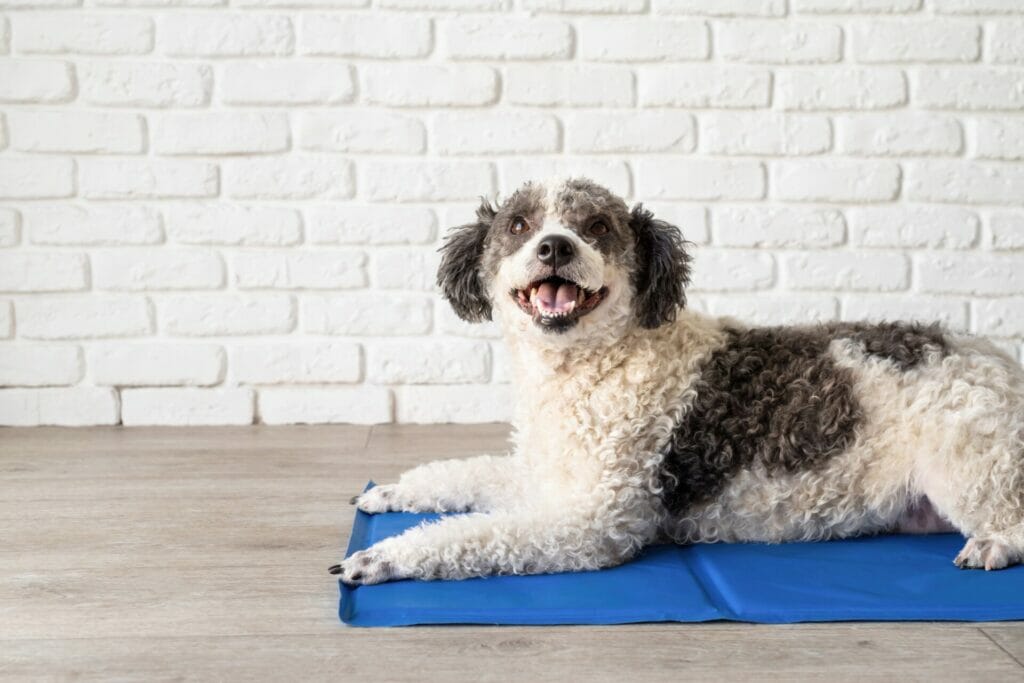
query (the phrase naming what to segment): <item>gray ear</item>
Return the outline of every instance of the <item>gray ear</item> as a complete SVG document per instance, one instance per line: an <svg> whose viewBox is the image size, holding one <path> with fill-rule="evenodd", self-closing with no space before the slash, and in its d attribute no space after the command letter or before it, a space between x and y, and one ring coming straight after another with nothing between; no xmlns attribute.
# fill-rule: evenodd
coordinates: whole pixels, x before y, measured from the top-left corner
<svg viewBox="0 0 1024 683"><path fill-rule="evenodd" d="M488 201L483 200L477 211L477 222L453 228L449 231L441 248L442 257L437 276L437 283L441 287L443 294L459 317L470 322L480 322L491 319L491 304L481 278L481 262L490 226L496 212Z"/></svg>
<svg viewBox="0 0 1024 683"><path fill-rule="evenodd" d="M632 280L636 292L634 306L640 325L651 330L676 319L677 310L686 304L685 288L690 282L690 257L685 248L686 243L679 229L668 223L654 218L652 213L638 204L632 209L630 224L634 234L635 242L636 265Z"/></svg>

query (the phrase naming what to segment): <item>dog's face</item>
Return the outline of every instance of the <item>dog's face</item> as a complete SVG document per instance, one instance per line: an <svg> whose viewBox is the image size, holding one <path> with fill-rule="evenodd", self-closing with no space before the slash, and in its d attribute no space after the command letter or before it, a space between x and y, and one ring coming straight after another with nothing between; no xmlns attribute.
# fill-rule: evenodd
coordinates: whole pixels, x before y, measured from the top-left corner
<svg viewBox="0 0 1024 683"><path fill-rule="evenodd" d="M541 336L554 344L569 344L599 337L620 336L632 325L652 328L673 320L677 309L685 304L684 288L689 278L688 258L679 229L657 220L638 204L631 212L623 200L604 188L581 178L543 185L527 183L495 209L485 201L477 211L478 222L452 229L445 242L437 281L458 315L468 321L487 320L496 310L505 328Z"/></svg>

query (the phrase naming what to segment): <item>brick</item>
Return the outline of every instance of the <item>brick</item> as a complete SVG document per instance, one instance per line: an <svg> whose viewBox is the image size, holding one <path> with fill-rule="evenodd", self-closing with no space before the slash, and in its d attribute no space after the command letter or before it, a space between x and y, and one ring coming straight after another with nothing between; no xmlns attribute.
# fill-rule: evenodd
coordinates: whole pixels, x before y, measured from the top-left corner
<svg viewBox="0 0 1024 683"><path fill-rule="evenodd" d="M400 15L395 13L303 14L301 21L299 51L304 54L332 56L390 59L424 57L430 53L432 46L431 24L428 18Z"/></svg>
<svg viewBox="0 0 1024 683"><path fill-rule="evenodd" d="M852 55L858 61L866 63L920 62L975 62L980 56L981 27L954 21L933 20L928 22L914 21L880 21L873 19L855 24L850 29Z"/></svg>
<svg viewBox="0 0 1024 683"><path fill-rule="evenodd" d="M917 321L926 323L939 322L952 329L965 330L967 326L968 314L968 303L964 300L945 297L909 296L905 293L895 294L862 294L846 297L843 306L845 320L858 321L866 320L877 321L890 321L894 320Z"/></svg>
<svg viewBox="0 0 1024 683"><path fill-rule="evenodd" d="M601 107L634 106L634 87L632 70L625 67L607 65L571 65L559 64L529 65L523 64L508 66L505 73L505 99L509 104L533 106Z"/></svg>
<svg viewBox="0 0 1024 683"><path fill-rule="evenodd" d="M294 37L291 21L284 15L263 15L232 13L166 14L160 18L161 49L165 55L181 57L222 57L277 56L292 54L294 46Z"/></svg>
<svg viewBox="0 0 1024 683"><path fill-rule="evenodd" d="M404 386L397 391L396 416L399 423L480 423L507 422L512 419L514 405L510 385L465 384L445 386Z"/></svg>
<svg viewBox="0 0 1024 683"><path fill-rule="evenodd" d="M58 204L52 205L26 206L23 210L24 223L29 239L33 244L52 245L131 245L154 244L161 242L163 237L159 213L151 209L135 206L103 206Z"/></svg>
<svg viewBox="0 0 1024 683"><path fill-rule="evenodd" d="M616 17L607 19L592 19L579 22L579 52L582 59L589 61L632 62L704 60L709 57L710 47L707 24L702 21L690 21L639 19L625 19Z"/></svg>
<svg viewBox="0 0 1024 683"><path fill-rule="evenodd" d="M799 290L862 291L898 291L907 289L910 283L908 258L902 254L876 252L818 251L783 254L781 260L783 278L782 282L784 289Z"/></svg>
<svg viewBox="0 0 1024 683"><path fill-rule="evenodd" d="M372 104L400 107L478 106L494 103L498 96L498 82L495 70L484 65L403 64L399 65L368 65L361 67L361 93L364 100Z"/></svg>
<svg viewBox="0 0 1024 683"><path fill-rule="evenodd" d="M763 165L755 162L739 161L672 159L653 159L642 159L636 164L638 193L641 197L670 199L707 200L730 199L759 199L765 196L765 174Z"/></svg>
<svg viewBox="0 0 1024 683"><path fill-rule="evenodd" d="M105 14L79 14L40 12L15 16L14 45L18 52L28 54L62 54L117 55L145 54L152 50L154 30L152 20L144 16Z"/></svg>
<svg viewBox="0 0 1024 683"><path fill-rule="evenodd" d="M225 204L200 204L173 205L164 209L164 218L169 239L179 243L201 245L248 246L290 246L301 242L301 216L297 210L274 207L240 205L235 203Z"/></svg>
<svg viewBox="0 0 1024 683"><path fill-rule="evenodd" d="M164 7L168 8L191 7L215 7L222 6L227 4L227 0L94 0L96 5L102 7Z"/></svg>
<svg viewBox="0 0 1024 683"><path fill-rule="evenodd" d="M715 294L702 297L708 305L708 312L716 316L726 316L735 318L754 325L804 325L815 322L827 322L838 318L839 302L834 296L797 294L788 292L783 295L761 294Z"/></svg>
<svg viewBox="0 0 1024 683"><path fill-rule="evenodd" d="M489 346L486 342L446 339L435 341L416 341L382 342L373 345L369 348L367 381L378 384L453 384L485 382L489 375Z"/></svg>
<svg viewBox="0 0 1024 683"><path fill-rule="evenodd" d="M598 111L574 112L568 116L566 130L568 151L576 153L692 152L696 144L697 132L693 117L688 113L677 111L647 111L623 110L619 111Z"/></svg>
<svg viewBox="0 0 1024 683"><path fill-rule="evenodd" d="M77 346L36 344L3 344L0 356L0 386L65 386L74 384L81 380L84 370L81 351Z"/></svg>
<svg viewBox="0 0 1024 683"><path fill-rule="evenodd" d="M708 223L708 212L704 206L700 205L660 201L649 203L644 202L645 208L652 211L657 219L663 220L679 228L686 240L698 244L708 244L710 240L710 231Z"/></svg>
<svg viewBox="0 0 1024 683"><path fill-rule="evenodd" d="M568 13L600 14L604 13L611 14L634 13L643 12L646 8L647 0L521 0L522 8L532 11L538 11ZM496 4L501 0L495 0ZM392 2L396 0L385 0Z"/></svg>
<svg viewBox="0 0 1024 683"><path fill-rule="evenodd" d="M1024 71L985 69L977 67L963 68L928 69L917 69L912 82L912 98L919 107L940 109L987 110L1024 110Z"/></svg>
<svg viewBox="0 0 1024 683"><path fill-rule="evenodd" d="M714 243L719 246L775 248L784 247L829 247L841 244L845 237L845 223L840 212L833 209L812 209L772 207L741 208L735 207L714 211Z"/></svg>
<svg viewBox="0 0 1024 683"><path fill-rule="evenodd" d="M450 201L471 200L494 194L493 168L490 163L473 161L447 162L397 162L367 161L361 165L360 185L366 199L373 201Z"/></svg>
<svg viewBox="0 0 1024 683"><path fill-rule="evenodd" d="M1015 250L1024 249L1024 215L1016 213L992 213L989 219L989 226L992 239L992 248L999 250Z"/></svg>
<svg viewBox="0 0 1024 683"><path fill-rule="evenodd" d="M442 21L440 29L446 56L453 59L562 59L571 57L573 42L572 30L566 22L539 18L517 19L507 17L498 23L490 17L465 16Z"/></svg>
<svg viewBox="0 0 1024 683"><path fill-rule="evenodd" d="M7 301L0 301L0 339L8 339L12 337L14 332L14 314L12 302Z"/></svg>
<svg viewBox="0 0 1024 683"><path fill-rule="evenodd" d="M12 209L0 209L0 248L15 246L20 243L22 218L20 213Z"/></svg>
<svg viewBox="0 0 1024 683"><path fill-rule="evenodd" d="M907 156L958 155L963 148L963 138L960 124L953 118L939 115L916 113L888 113L837 117L836 122L838 151L857 156Z"/></svg>
<svg viewBox="0 0 1024 683"><path fill-rule="evenodd" d="M1024 9L1018 0L932 0L931 4L936 13L951 14L1024 14Z"/></svg>
<svg viewBox="0 0 1024 683"><path fill-rule="evenodd" d="M80 68L81 78L81 98L88 104L106 106L145 107L200 107L209 104L213 78L211 67L201 64L165 62L83 62Z"/></svg>
<svg viewBox="0 0 1024 683"><path fill-rule="evenodd" d="M786 12L786 0L652 0L654 13L674 13L719 16L766 16L777 17L784 16Z"/></svg>
<svg viewBox="0 0 1024 683"><path fill-rule="evenodd" d="M18 334L22 338L47 340L125 337L147 335L153 332L148 303L141 297L118 296L114 297L85 295L25 299L16 303Z"/></svg>
<svg viewBox="0 0 1024 683"><path fill-rule="evenodd" d="M426 133L423 124L415 117L377 110L350 110L346 111L312 112L302 114L298 123L298 135L302 149L331 152L419 154L426 150Z"/></svg>
<svg viewBox="0 0 1024 683"><path fill-rule="evenodd" d="M126 426L166 425L171 426L233 425L250 425L254 419L254 396L252 390L243 388L205 389L193 388L147 388L143 389L125 389L121 391L121 422Z"/></svg>
<svg viewBox="0 0 1024 683"><path fill-rule="evenodd" d="M1021 40L1021 36L1024 32L1024 20L1001 20L987 26L987 45L986 52L993 63L1002 64L1024 64L1024 41Z"/></svg>
<svg viewBox="0 0 1024 683"><path fill-rule="evenodd" d="M0 252L0 291L17 292L73 291L87 289L89 284L88 263L85 255L72 253L19 251L20 252Z"/></svg>
<svg viewBox="0 0 1024 683"><path fill-rule="evenodd" d="M913 12L920 9L922 0L790 0L794 12L805 13L837 14L854 13L900 13Z"/></svg>
<svg viewBox="0 0 1024 683"><path fill-rule="evenodd" d="M827 161L774 162L771 166L771 184L774 198L791 201L815 201L864 202L893 200L899 195L901 178L900 167L894 163L878 161L848 161L835 159Z"/></svg>
<svg viewBox="0 0 1024 683"><path fill-rule="evenodd" d="M352 293L339 295L314 295L303 297L301 304L301 318L303 322L303 330L309 333L360 336L406 336L424 334L430 331L432 302L430 296L369 293Z"/></svg>
<svg viewBox="0 0 1024 683"><path fill-rule="evenodd" d="M7 426L40 426L47 425L66 426L113 425L118 423L119 407L117 394L113 389L86 387L53 389L0 389L0 424Z"/></svg>
<svg viewBox="0 0 1024 683"><path fill-rule="evenodd" d="M274 7L332 9L365 8L370 4L370 0L237 0L237 6L249 8Z"/></svg>
<svg viewBox="0 0 1024 683"><path fill-rule="evenodd" d="M328 251L319 250L314 252L248 251L234 255L232 261L233 283L239 289L346 289L366 286L365 256L360 252Z"/></svg>
<svg viewBox="0 0 1024 683"><path fill-rule="evenodd" d="M0 0L0 8L17 9L37 8L76 7L82 5L82 0Z"/></svg>
<svg viewBox="0 0 1024 683"><path fill-rule="evenodd" d="M673 65L639 67L639 101L642 106L671 106L701 108L752 108L768 106L770 101L772 76L768 70L743 67L692 65Z"/></svg>
<svg viewBox="0 0 1024 683"><path fill-rule="evenodd" d="M80 174L81 192L84 197L91 199L180 198L199 198L217 196L219 184L218 169L216 165L199 161L129 160L120 161L87 159L80 162L81 169Z"/></svg>
<svg viewBox="0 0 1024 683"><path fill-rule="evenodd" d="M557 119L549 115L530 112L500 112L474 113L441 112L435 115L432 128L433 149L441 154L457 155L553 153L560 150L560 131Z"/></svg>
<svg viewBox="0 0 1024 683"><path fill-rule="evenodd" d="M5 59L0 62L0 103L26 103L30 104L67 102L74 97L73 69L70 63L60 61Z"/></svg>
<svg viewBox="0 0 1024 683"><path fill-rule="evenodd" d="M853 245L867 247L936 248L966 249L975 245L980 228L979 218L974 212L958 208L919 206L894 206L890 207L869 207L853 209L847 212Z"/></svg>
<svg viewBox="0 0 1024 683"><path fill-rule="evenodd" d="M345 205L313 207L306 210L309 239L312 244L333 245L366 244L373 245L400 244L422 244L432 242L435 233L436 221L434 213L428 209L416 207L358 206Z"/></svg>
<svg viewBox="0 0 1024 683"><path fill-rule="evenodd" d="M411 10L451 11L482 11L505 10L509 9L509 0L378 0L377 6L388 9Z"/></svg>
<svg viewBox="0 0 1024 683"><path fill-rule="evenodd" d="M374 284L379 289L395 289L425 291L434 291L436 275L440 261L440 255L435 248L397 248L377 251L374 260Z"/></svg>
<svg viewBox="0 0 1024 683"><path fill-rule="evenodd" d="M127 386L206 386L220 383L224 377L225 355L221 346L209 344L161 343L105 343L89 346L87 357L91 380L98 385Z"/></svg>
<svg viewBox="0 0 1024 683"><path fill-rule="evenodd" d="M270 153L286 151L290 144L290 131L286 114L217 112L168 114L151 117L153 150L158 154L171 155L213 155Z"/></svg>
<svg viewBox="0 0 1024 683"><path fill-rule="evenodd" d="M827 118L814 116L781 114L770 112L747 113L743 112L717 112L700 116L700 131L706 150L714 154L775 156L806 155L823 153L831 148L831 126Z"/></svg>
<svg viewBox="0 0 1024 683"><path fill-rule="evenodd" d="M9 20L5 17L0 17L0 53L5 55L10 53L10 46L11 40Z"/></svg>
<svg viewBox="0 0 1024 683"><path fill-rule="evenodd" d="M842 56L842 34L839 26L804 22L750 21L719 23L715 35L716 51L725 59L731 61L778 64L831 63L838 62Z"/></svg>
<svg viewBox="0 0 1024 683"><path fill-rule="evenodd" d="M1021 267L1019 256L1006 254L964 253L927 252L914 255L919 289L923 292L1003 296L1018 295L1024 288L1024 271Z"/></svg>
<svg viewBox="0 0 1024 683"><path fill-rule="evenodd" d="M773 255L767 253L752 251L702 249L693 255L695 260L693 286L694 290L702 292L758 290L771 288L775 281L775 268Z"/></svg>
<svg viewBox="0 0 1024 683"><path fill-rule="evenodd" d="M34 111L9 111L7 118L12 148L20 151L33 152L98 153L118 154L143 152L145 148L145 131L142 117L129 114L118 114L77 111Z"/></svg>
<svg viewBox="0 0 1024 683"><path fill-rule="evenodd" d="M138 249L98 250L92 254L92 268L95 287L102 290L146 291L151 290L213 289L221 288L225 283L224 265L220 255L206 250Z"/></svg>
<svg viewBox="0 0 1024 683"><path fill-rule="evenodd" d="M351 101L355 94L355 82L351 68L346 64L318 61L289 60L277 62L245 63L229 63L223 67L220 97L222 102L235 105L293 105L316 104L343 104Z"/></svg>
<svg viewBox="0 0 1024 683"><path fill-rule="evenodd" d="M913 200L962 203L1019 204L1024 194L1024 167L994 163L936 162L915 162L906 165L907 182L907 197Z"/></svg>
<svg viewBox="0 0 1024 683"><path fill-rule="evenodd" d="M1009 160L1024 160L1024 120L1013 118L985 118L974 119L972 128L974 144L974 156L986 159Z"/></svg>
<svg viewBox="0 0 1024 683"><path fill-rule="evenodd" d="M438 331L443 334L461 337L480 339L499 339L502 335L500 328L496 322L472 323L461 320L446 302L439 302L437 310L437 317Z"/></svg>
<svg viewBox="0 0 1024 683"><path fill-rule="evenodd" d="M1010 336L1024 336L1024 297L1019 297L981 300L974 303L975 332L986 335L1009 337Z"/></svg>
<svg viewBox="0 0 1024 683"><path fill-rule="evenodd" d="M384 388L364 386L360 387L340 387L264 388L259 391L259 417L264 424L322 424L326 423L363 424L379 424L392 422L392 404L390 391Z"/></svg>
<svg viewBox="0 0 1024 683"><path fill-rule="evenodd" d="M234 381L251 384L293 384L310 383L357 382L361 379L362 359L360 344L345 342L294 342L258 343L234 346L231 350L230 358L231 376Z"/></svg>
<svg viewBox="0 0 1024 683"><path fill-rule="evenodd" d="M172 335L189 336L225 336L281 334L290 332L295 328L296 320L295 305L291 296L280 294L243 295L219 293L199 295L178 295L157 300L157 314L161 330Z"/></svg>
<svg viewBox="0 0 1024 683"><path fill-rule="evenodd" d="M791 110L886 109L907 104L907 85L903 73L895 70L873 69L837 68L816 71L790 70L779 72L776 81L777 98L782 109Z"/></svg>
<svg viewBox="0 0 1024 683"><path fill-rule="evenodd" d="M237 199L269 198L278 199L343 199L351 197L355 190L352 166L350 162L330 157L303 156L260 159L242 159L229 161L224 164L226 196Z"/></svg>
<svg viewBox="0 0 1024 683"><path fill-rule="evenodd" d="M535 158L533 159L511 160L500 163L501 175L500 191L504 194L509 194L526 182L555 177L586 177L599 184L624 197L631 196L631 181L629 169L626 163L618 160L591 160L575 158ZM481 188L475 196L491 196Z"/></svg>
<svg viewBox="0 0 1024 683"><path fill-rule="evenodd" d="M47 159L13 158L0 158L0 199L27 199L60 198L72 196L75 192L75 163L68 159L51 158Z"/></svg>

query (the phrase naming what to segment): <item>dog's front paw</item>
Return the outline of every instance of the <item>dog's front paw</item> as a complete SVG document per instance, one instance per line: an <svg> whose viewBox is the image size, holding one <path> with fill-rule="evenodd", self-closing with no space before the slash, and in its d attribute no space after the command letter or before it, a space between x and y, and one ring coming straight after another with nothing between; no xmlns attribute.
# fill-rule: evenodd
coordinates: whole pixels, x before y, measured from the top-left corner
<svg viewBox="0 0 1024 683"><path fill-rule="evenodd" d="M397 499L397 484L388 484L386 485L378 485L352 498L351 503L355 504L359 510L372 514L400 510Z"/></svg>
<svg viewBox="0 0 1024 683"><path fill-rule="evenodd" d="M352 585L367 585L380 583L395 579L402 578L397 570L395 563L387 559L384 552L379 549L372 547L364 550L354 553L339 564L329 568L330 573L337 576L342 582Z"/></svg>
<svg viewBox="0 0 1024 683"><path fill-rule="evenodd" d="M970 538L953 562L961 569L975 568L989 570L1003 569L1013 563L1009 548L999 541L984 539Z"/></svg>

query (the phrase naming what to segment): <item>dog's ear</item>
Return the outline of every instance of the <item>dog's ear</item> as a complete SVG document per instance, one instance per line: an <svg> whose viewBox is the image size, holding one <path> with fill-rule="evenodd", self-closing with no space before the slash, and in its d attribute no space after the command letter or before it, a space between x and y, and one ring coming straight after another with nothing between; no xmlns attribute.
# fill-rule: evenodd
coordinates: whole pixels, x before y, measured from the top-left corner
<svg viewBox="0 0 1024 683"><path fill-rule="evenodd" d="M679 229L667 222L655 219L650 211L637 204L631 212L630 225L634 235L635 243L636 264L632 279L635 292L634 308L641 326L652 329L675 320L678 309L686 305L685 287L690 283L690 257L685 248L686 244Z"/></svg>
<svg viewBox="0 0 1024 683"><path fill-rule="evenodd" d="M443 294L459 317L469 322L480 322L491 319L491 304L481 277L481 263L490 226L497 212L487 200L483 200L477 211L477 222L450 229L441 248L442 257L437 276L437 283L441 287Z"/></svg>

